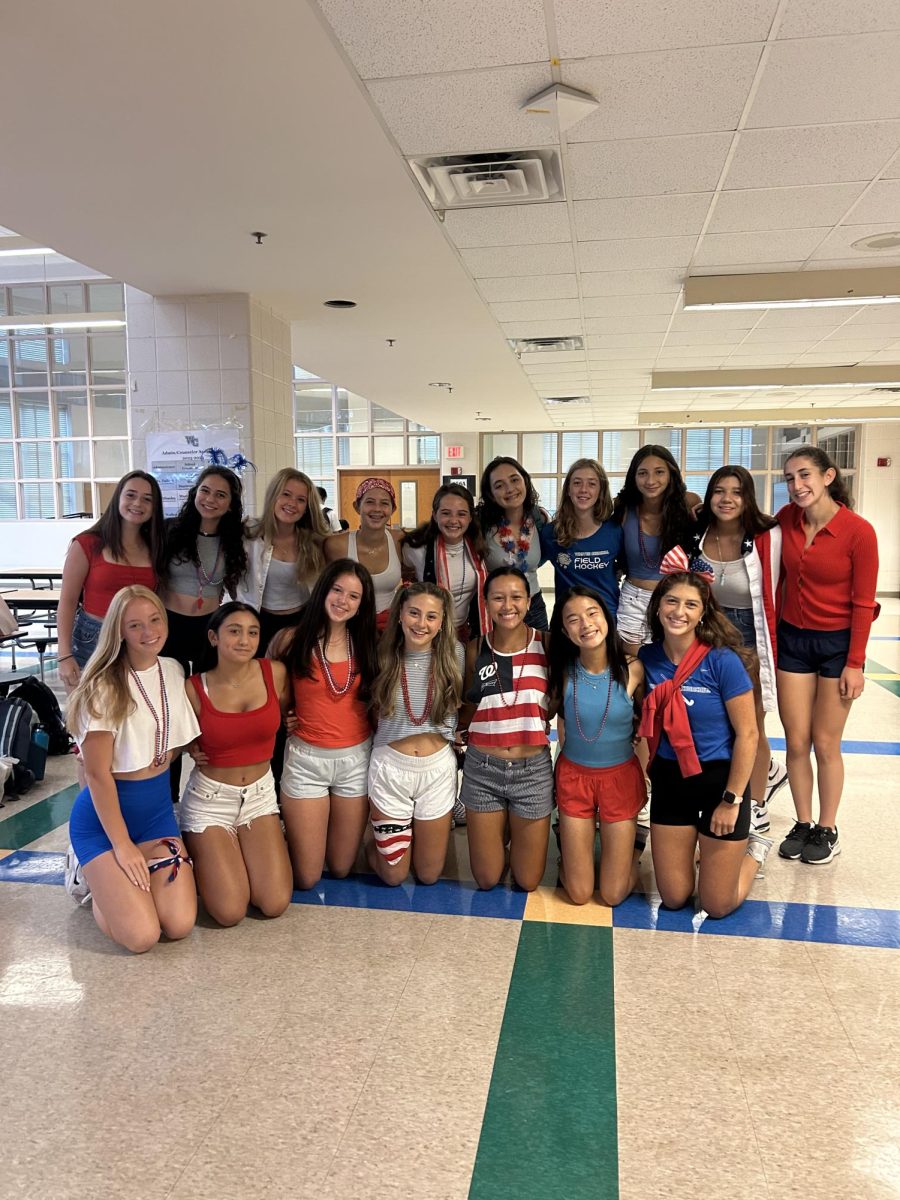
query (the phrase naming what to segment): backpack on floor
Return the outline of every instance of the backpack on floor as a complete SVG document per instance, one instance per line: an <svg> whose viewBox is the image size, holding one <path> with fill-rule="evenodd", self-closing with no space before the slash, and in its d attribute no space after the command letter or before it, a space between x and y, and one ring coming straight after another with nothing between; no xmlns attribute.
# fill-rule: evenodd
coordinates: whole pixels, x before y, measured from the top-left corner
<svg viewBox="0 0 900 1200"><path fill-rule="evenodd" d="M49 686L36 677L31 676L9 694L13 697L17 697L29 704L36 713L39 723L46 732L49 740L48 754L53 755L69 754L72 744L72 740L66 728L60 707L55 695Z"/></svg>
<svg viewBox="0 0 900 1200"><path fill-rule="evenodd" d="M0 758L18 760L13 767L12 773L5 783L5 795L19 795L28 790L35 781L34 773L27 766L31 743L32 724L36 717L30 705L20 698L5 698L0 701Z"/></svg>

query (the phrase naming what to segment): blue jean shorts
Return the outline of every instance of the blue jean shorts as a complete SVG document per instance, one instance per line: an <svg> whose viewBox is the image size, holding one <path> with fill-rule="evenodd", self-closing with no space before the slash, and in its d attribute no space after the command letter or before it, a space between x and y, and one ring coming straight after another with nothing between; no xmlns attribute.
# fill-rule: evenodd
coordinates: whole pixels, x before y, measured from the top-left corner
<svg viewBox="0 0 900 1200"><path fill-rule="evenodd" d="M538 820L549 816L553 807L554 785L553 769L549 747L544 748L537 754L524 759L510 760L484 753L470 744L466 752L460 798L466 808L476 812L494 812L505 811L525 819Z"/></svg>
<svg viewBox="0 0 900 1200"><path fill-rule="evenodd" d="M753 609L723 607L722 612L740 633L744 646L756 650L757 646L756 632L753 613Z"/></svg>
<svg viewBox="0 0 900 1200"><path fill-rule="evenodd" d="M97 618L87 613L80 606L77 610L73 627L71 646L72 655L79 667L83 669L96 648L103 622Z"/></svg>

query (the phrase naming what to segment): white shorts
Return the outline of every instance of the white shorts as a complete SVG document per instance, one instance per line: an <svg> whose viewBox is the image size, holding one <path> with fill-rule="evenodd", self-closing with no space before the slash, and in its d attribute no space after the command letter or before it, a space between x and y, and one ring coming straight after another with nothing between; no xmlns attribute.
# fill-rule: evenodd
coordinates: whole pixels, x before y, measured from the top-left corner
<svg viewBox="0 0 900 1200"><path fill-rule="evenodd" d="M180 805L179 818L182 833L201 833L210 827L222 827L233 831L240 827L251 825L253 821L265 816L278 815L279 810L274 780L271 770L254 783L244 786L217 782L204 775L196 766L190 776Z"/></svg>
<svg viewBox="0 0 900 1200"><path fill-rule="evenodd" d="M348 798L365 796L367 792L367 777L372 739L347 748L325 748L309 744L294 736L287 739L281 783L283 796L300 799L315 799L329 795Z"/></svg>
<svg viewBox="0 0 900 1200"><path fill-rule="evenodd" d="M651 641L649 625L647 621L647 612L653 592L638 587L624 579L621 588L616 624L618 632L623 641L636 645L647 644Z"/></svg>
<svg viewBox="0 0 900 1200"><path fill-rule="evenodd" d="M444 816L452 810L457 798L457 764L455 755L448 744L438 752L422 757L403 754L388 745L374 749L370 760L368 780L369 798L375 809L386 817L398 820L433 820Z"/></svg>

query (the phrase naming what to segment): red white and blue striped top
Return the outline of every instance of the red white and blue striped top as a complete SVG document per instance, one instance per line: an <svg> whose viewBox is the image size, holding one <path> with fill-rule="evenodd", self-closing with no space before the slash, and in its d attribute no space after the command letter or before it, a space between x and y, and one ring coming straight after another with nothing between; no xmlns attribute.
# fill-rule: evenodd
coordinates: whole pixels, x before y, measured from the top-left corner
<svg viewBox="0 0 900 1200"><path fill-rule="evenodd" d="M531 638L525 648L512 654L503 654L493 649L487 637L481 639L472 682L465 699L478 706L469 726L469 744L484 749L525 745L543 746L548 744L547 726L548 704L548 665L546 653L539 633L530 629Z"/></svg>

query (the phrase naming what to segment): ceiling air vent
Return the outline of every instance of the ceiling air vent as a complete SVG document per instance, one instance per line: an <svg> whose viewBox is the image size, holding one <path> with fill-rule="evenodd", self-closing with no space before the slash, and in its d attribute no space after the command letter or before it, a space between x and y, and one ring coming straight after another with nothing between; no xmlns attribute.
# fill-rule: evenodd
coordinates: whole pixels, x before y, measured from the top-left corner
<svg viewBox="0 0 900 1200"><path fill-rule="evenodd" d="M548 396L543 398L544 403L548 405L590 405L590 398L587 396Z"/></svg>
<svg viewBox="0 0 900 1200"><path fill-rule="evenodd" d="M572 351L579 351L584 349L584 340L582 336L561 337L515 338L508 339L508 343L517 355L532 353L554 353Z"/></svg>
<svg viewBox="0 0 900 1200"><path fill-rule="evenodd" d="M433 207L438 210L558 201L564 199L558 152L549 149L444 156L427 156L410 159L410 166Z"/></svg>

